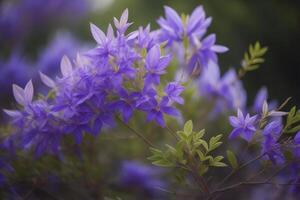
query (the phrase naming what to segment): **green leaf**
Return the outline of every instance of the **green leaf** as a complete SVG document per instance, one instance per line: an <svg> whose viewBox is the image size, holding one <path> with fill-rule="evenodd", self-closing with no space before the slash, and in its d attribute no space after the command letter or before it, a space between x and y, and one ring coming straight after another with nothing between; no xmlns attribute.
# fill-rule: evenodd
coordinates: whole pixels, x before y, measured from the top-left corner
<svg viewBox="0 0 300 200"><path fill-rule="evenodd" d="M199 150L196 151L196 152L200 160L201 162L202 160L202 162L206 160L206 156Z"/></svg>
<svg viewBox="0 0 300 200"><path fill-rule="evenodd" d="M217 157L210 159L209 160L209 164L210 166L219 167L225 167L228 165L220 161L223 160L224 157L222 156L217 156Z"/></svg>
<svg viewBox="0 0 300 200"><path fill-rule="evenodd" d="M227 167L227 164L226 164L222 162L215 162L210 166L219 167Z"/></svg>
<svg viewBox="0 0 300 200"><path fill-rule="evenodd" d="M245 52L243 61L242 62L242 67L243 71L240 74L244 75L246 72L255 70L259 68L261 63L262 64L265 61L263 57L267 51L268 50L267 47L261 47L260 43L258 42L257 42L253 45L251 44L250 43L248 52Z"/></svg>
<svg viewBox="0 0 300 200"><path fill-rule="evenodd" d="M160 167L174 167L175 165L169 161L167 160L160 160L152 162L152 164Z"/></svg>
<svg viewBox="0 0 300 200"><path fill-rule="evenodd" d="M222 138L222 134L215 136L210 139L209 142L209 150L207 151L212 151L219 147L219 146L223 143L218 141Z"/></svg>
<svg viewBox="0 0 300 200"><path fill-rule="evenodd" d="M193 124L191 120L190 120L186 122L184 126L184 132L186 135L190 135L192 133L193 129Z"/></svg>
<svg viewBox="0 0 300 200"><path fill-rule="evenodd" d="M209 147L208 144L205 140L199 139L198 141L193 144L198 147L198 146L202 145L204 147L205 151L209 151Z"/></svg>
<svg viewBox="0 0 300 200"><path fill-rule="evenodd" d="M237 159L235 155L232 151L228 150L226 151L227 157L227 158L230 164L233 169L237 169L238 168L238 164Z"/></svg>

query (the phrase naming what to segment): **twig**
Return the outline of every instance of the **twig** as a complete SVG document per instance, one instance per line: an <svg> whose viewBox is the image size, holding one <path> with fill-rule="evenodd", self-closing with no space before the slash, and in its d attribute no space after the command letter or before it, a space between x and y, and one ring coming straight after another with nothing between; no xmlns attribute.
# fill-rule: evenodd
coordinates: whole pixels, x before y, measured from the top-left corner
<svg viewBox="0 0 300 200"><path fill-rule="evenodd" d="M117 116L116 118L126 127L134 133L148 145L153 148L155 148L155 145L141 134L137 131L124 122L122 119Z"/></svg>
<svg viewBox="0 0 300 200"><path fill-rule="evenodd" d="M256 161L263 157L266 154L264 153L259 155L258 156L251 160L245 163L236 169L234 170L223 179L218 185L218 187L222 186L224 183L237 173L242 169L246 167Z"/></svg>

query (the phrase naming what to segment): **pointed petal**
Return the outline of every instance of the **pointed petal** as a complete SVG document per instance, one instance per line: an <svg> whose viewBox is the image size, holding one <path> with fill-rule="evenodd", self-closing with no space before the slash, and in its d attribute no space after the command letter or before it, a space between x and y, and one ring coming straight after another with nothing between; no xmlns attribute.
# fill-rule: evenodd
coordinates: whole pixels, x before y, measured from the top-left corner
<svg viewBox="0 0 300 200"><path fill-rule="evenodd" d="M26 102L27 103L31 103L33 98L34 90L32 80L30 80L26 85L24 91L24 99Z"/></svg>
<svg viewBox="0 0 300 200"><path fill-rule="evenodd" d="M3 109L4 112L11 117L17 117L21 116L21 113L19 111L15 110L11 110Z"/></svg>
<svg viewBox="0 0 300 200"><path fill-rule="evenodd" d="M230 116L229 119L229 123L230 121L231 126L235 127L239 127L240 126L238 118L234 116Z"/></svg>
<svg viewBox="0 0 300 200"><path fill-rule="evenodd" d="M65 55L64 55L61 61L61 66L60 64L61 70L61 72L64 77L70 76L71 75L73 70L72 71L72 66L71 62L67 56Z"/></svg>
<svg viewBox="0 0 300 200"><path fill-rule="evenodd" d="M90 27L92 35L95 40L98 44L103 44L105 42L106 38L106 37L103 31L100 29L95 25L91 23L90 22Z"/></svg>
<svg viewBox="0 0 300 200"><path fill-rule="evenodd" d="M114 31L111 24L109 24L107 31L107 38L111 40L114 38Z"/></svg>
<svg viewBox="0 0 300 200"><path fill-rule="evenodd" d="M13 94L15 99L19 104L24 106L25 104L24 94L24 90L22 88L15 84L13 84Z"/></svg>
<svg viewBox="0 0 300 200"><path fill-rule="evenodd" d="M120 23L121 25L125 25L126 24L128 20L128 14L129 16L128 11L128 9L126 8L123 12L120 18Z"/></svg>
<svg viewBox="0 0 300 200"><path fill-rule="evenodd" d="M160 46L158 45L156 45L152 47L149 51L146 58L147 63L151 66L149 67L156 67L158 64L160 57Z"/></svg>
<svg viewBox="0 0 300 200"><path fill-rule="evenodd" d="M213 45L211 48L212 51L219 53L223 53L228 51L229 49L227 47L220 45Z"/></svg>
<svg viewBox="0 0 300 200"><path fill-rule="evenodd" d="M41 72L39 72L40 77L42 82L47 86L51 88L55 88L55 82L49 77Z"/></svg>
<svg viewBox="0 0 300 200"><path fill-rule="evenodd" d="M243 129L241 128L237 128L235 129L230 133L229 138L229 139L233 139L237 137L241 134Z"/></svg>

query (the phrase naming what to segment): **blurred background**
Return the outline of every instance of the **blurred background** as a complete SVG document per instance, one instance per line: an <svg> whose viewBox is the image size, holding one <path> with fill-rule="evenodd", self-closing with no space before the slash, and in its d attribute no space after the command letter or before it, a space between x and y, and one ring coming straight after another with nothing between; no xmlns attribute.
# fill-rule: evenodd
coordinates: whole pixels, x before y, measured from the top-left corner
<svg viewBox="0 0 300 200"><path fill-rule="evenodd" d="M230 48L229 52L220 56L220 65L224 71L230 67L238 68L243 55L249 44L258 41L269 48L265 63L261 69L247 75L244 81L250 103L258 89L262 86L266 86L269 90L269 97L281 101L292 95L294 104L300 105L300 91L298 87L300 82L300 61L299 57L300 35L300 1L296 0L277 1L273 0L266 1L254 0L250 1L244 0L230 0L226 1L210 0L190 0L186 1L176 0L66 0L41 1L31 0L8 1L2 0L0 4L0 90L0 104L2 108L8 106L12 97L11 90L11 83L17 83L23 85L27 80L33 78L38 85L37 70L54 74L58 71L60 57L65 54L72 56L88 47L92 41L89 29L89 22L95 23L105 30L108 23L111 23L114 16L119 16L124 8L129 8L131 21L135 21L131 29L136 28L141 25L145 26L150 22L153 29L157 27L156 21L163 13L163 5L169 5L179 12L190 13L198 4L203 4L208 16L213 16L213 22L209 32L216 32L218 43Z"/></svg>
<svg viewBox="0 0 300 200"><path fill-rule="evenodd" d="M129 8L129 19L135 23L129 29L133 30L140 26L145 26L150 23L153 30L157 28L156 20L163 14L163 5L169 5L180 13L190 13L199 3L203 5L208 16L213 16L213 22L208 33L217 33L217 43L229 47L230 51L219 56L220 65L223 72L231 67L238 68L245 52L251 43L258 41L264 46L268 46L269 50L266 57L266 61L259 70L249 73L244 79L245 87L248 94L248 103L252 104L256 92L264 85L268 88L270 98L282 102L288 97L293 97L291 103L300 106L300 58L299 54L300 40L300 0L270 0L266 1L258 0L228 0L224 1L216 0L82 0L0 0L0 108L11 108L13 100L11 85L15 83L24 86L29 79L33 79L36 90L45 91L39 80L38 71L42 71L52 77L58 75L61 56L67 54L70 58L75 57L77 52L81 52L95 45L90 32L89 23L91 22L106 30L107 24L112 22L113 17L119 17L125 8ZM51 160L55 169L73 181L75 175L67 170L75 169L84 174L84 182L95 177L101 177L99 183L103 183L115 174L116 167L123 158L144 160L148 152L140 141L128 134L125 144L121 137L113 140L103 133L101 141L97 141L92 138L87 138L86 148L90 153L83 158L91 161L92 165L88 166L75 160L70 166L59 168L57 162ZM144 166L139 163L129 163L125 162L120 174L132 174L138 168L137 182L131 183L127 182L127 176L121 177L125 185L135 184L140 185L140 180L146 180L157 183L157 179L151 180L146 174L152 174L160 176L160 172ZM20 159L17 171L32 173L29 169L45 167L47 174L48 166L42 159L40 164ZM142 123L134 124L138 130L146 130L150 139L161 141L167 136L151 134L162 130ZM100 157L101 164L110 168L100 167L94 163L96 156ZM92 181L85 185L91 191L96 184ZM97 154L90 143L101 148ZM52 176L48 178L56 184L56 178ZM91 171L88 178L85 172L86 168ZM125 132L121 129L115 129L114 133ZM224 124L217 126L213 123L213 128L221 126L224 132ZM104 184L108 191L114 187ZM72 190L69 194L77 195ZM81 185L76 183L74 189ZM69 186L59 186L63 189ZM105 153L98 153L105 149ZM115 150L116 145L120 151ZM2 111L0 117L4 117Z"/></svg>

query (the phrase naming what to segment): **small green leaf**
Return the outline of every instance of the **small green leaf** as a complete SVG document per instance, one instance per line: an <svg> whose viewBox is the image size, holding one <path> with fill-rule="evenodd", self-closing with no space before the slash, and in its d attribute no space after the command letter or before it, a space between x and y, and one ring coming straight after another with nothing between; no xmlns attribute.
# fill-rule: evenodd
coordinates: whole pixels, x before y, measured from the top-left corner
<svg viewBox="0 0 300 200"><path fill-rule="evenodd" d="M190 135L192 133L193 129L193 124L191 120L190 120L186 122L184 126L184 132L186 135Z"/></svg>
<svg viewBox="0 0 300 200"><path fill-rule="evenodd" d="M219 147L219 146L223 143L218 141L222 138L222 134L219 135L215 136L210 139L209 142L209 151L212 151Z"/></svg>
<svg viewBox="0 0 300 200"><path fill-rule="evenodd" d="M232 151L228 150L227 149L226 155L227 153L227 158L230 164L233 169L237 169L238 168L238 164L237 159L235 155Z"/></svg>
<svg viewBox="0 0 300 200"><path fill-rule="evenodd" d="M176 166L172 163L166 160L160 160L152 162L152 164L160 167L172 167Z"/></svg>

